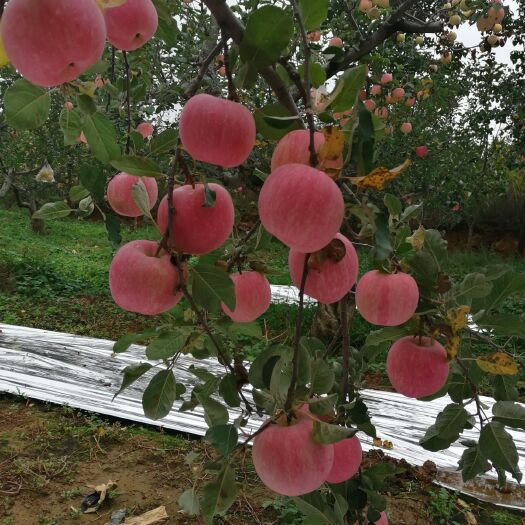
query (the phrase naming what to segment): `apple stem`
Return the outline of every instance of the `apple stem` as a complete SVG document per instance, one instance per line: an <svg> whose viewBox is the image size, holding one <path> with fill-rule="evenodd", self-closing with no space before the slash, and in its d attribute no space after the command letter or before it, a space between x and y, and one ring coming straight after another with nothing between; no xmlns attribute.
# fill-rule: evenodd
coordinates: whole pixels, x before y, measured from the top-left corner
<svg viewBox="0 0 525 525"><path fill-rule="evenodd" d="M311 101L311 91L310 72L309 67L311 54L308 42L308 38L303 19L296 0L291 0L292 7L300 30L302 41L304 56L304 88L303 95L310 137L309 147L310 157L310 165L315 168L318 164L318 159L315 147L315 133L316 131L314 118Z"/></svg>
<svg viewBox="0 0 525 525"><path fill-rule="evenodd" d="M294 344L294 350L292 364L292 375L290 385L287 394L285 405L285 410L290 416L290 412L294 400L299 370L299 345L301 336L304 311L304 292L308 271L308 261L310 257L310 254L305 254L301 281L299 293L299 302L295 329Z"/></svg>

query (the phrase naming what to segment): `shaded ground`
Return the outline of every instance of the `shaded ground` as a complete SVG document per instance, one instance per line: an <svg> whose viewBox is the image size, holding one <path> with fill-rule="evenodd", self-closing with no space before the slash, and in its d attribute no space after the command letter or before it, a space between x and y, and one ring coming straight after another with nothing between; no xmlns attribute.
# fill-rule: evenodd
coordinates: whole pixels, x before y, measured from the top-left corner
<svg viewBox="0 0 525 525"><path fill-rule="evenodd" d="M199 465L213 454L202 442L177 434L154 431L113 421L65 408L60 408L11 396L1 396L0 401L0 525L32 525L105 524L114 510L126 508L129 515L136 515L164 504L171 519L167 523L185 525L202 524L200 518L190 518L181 513L177 503L179 494L191 485L193 479L203 482ZM420 469L410 468L406 463L395 461L402 472L393 480L387 497L391 525L455 524L522 525L525 519L513 514L462 500L455 495L429 485L435 472L432 463ZM274 525L282 524L299 525L303 521L296 508L284 499L277 498L257 481L248 451L238 464L238 480L245 488L228 517L216 522L225 525ZM109 502L96 514L82 515L79 510L83 495L92 491L86 486L105 483L109 480L118 480L118 488L110 493ZM385 457L380 450L367 455L365 464L394 460ZM185 459L190 452L201 454L191 470Z"/></svg>

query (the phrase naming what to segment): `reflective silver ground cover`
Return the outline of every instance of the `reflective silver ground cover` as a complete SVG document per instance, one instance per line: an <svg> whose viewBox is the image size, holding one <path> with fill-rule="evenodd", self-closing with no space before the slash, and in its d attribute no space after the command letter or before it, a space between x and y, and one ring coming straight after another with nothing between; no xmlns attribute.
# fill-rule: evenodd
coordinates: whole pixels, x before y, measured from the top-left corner
<svg viewBox="0 0 525 525"><path fill-rule="evenodd" d="M207 429L200 406L191 412L179 413L177 402L168 416L158 421L149 420L144 416L141 403L142 392L155 371L150 371L113 401L113 396L120 386L122 368L145 359L144 348L135 344L124 354L112 355L112 341L17 326L0 324L0 391L23 395L27 397L147 424L202 436ZM407 398L399 394L365 389L362 393L380 438L393 442L393 448L385 452L389 455L419 466L429 459L442 469L455 469L464 448L458 444L445 451L429 452L419 446L418 441L430 425L434 423L435 416L451 401L447 396L427 403ZM224 372L224 368L215 360L196 360L187 356L181 356L175 371L178 381L191 385L199 381L188 370L189 366L206 367L211 371ZM510 430L515 440L520 456L520 468L525 472L525 432ZM257 430L262 420L253 415L246 432ZM370 438L359 434L364 450L374 449ZM486 412L489 416L495 400L483 396L482 401L487 408ZM525 510L525 502L521 499L504 505ZM477 431L464 431L462 437L477 438ZM239 415L239 411L230 410L232 421ZM250 399L250 391L246 390L246 396Z"/></svg>

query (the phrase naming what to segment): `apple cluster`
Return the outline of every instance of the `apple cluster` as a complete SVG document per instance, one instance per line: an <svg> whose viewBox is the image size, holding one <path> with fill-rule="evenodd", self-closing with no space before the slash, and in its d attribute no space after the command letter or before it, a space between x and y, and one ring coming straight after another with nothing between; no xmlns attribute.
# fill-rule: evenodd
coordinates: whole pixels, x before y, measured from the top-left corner
<svg viewBox="0 0 525 525"><path fill-rule="evenodd" d="M104 50L106 39L116 48L125 51L133 51L143 46L155 34L158 24L158 15L152 0L128 0L121 5L100 9L96 0L10 0L3 13L0 34L8 57L19 73L32 83L46 87L53 87L73 80L99 61Z"/></svg>

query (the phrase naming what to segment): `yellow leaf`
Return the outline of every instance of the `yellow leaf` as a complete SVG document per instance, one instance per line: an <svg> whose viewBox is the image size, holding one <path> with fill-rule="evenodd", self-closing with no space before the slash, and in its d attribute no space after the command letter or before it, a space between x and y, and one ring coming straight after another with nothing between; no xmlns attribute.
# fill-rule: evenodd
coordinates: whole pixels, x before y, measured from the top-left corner
<svg viewBox="0 0 525 525"><path fill-rule="evenodd" d="M92 98L95 96L95 92L97 88L95 82L79 82L77 86L80 93L83 94L87 95Z"/></svg>
<svg viewBox="0 0 525 525"><path fill-rule="evenodd" d="M383 448L390 450L393 449L393 443L391 441L387 440L383 440Z"/></svg>
<svg viewBox="0 0 525 525"><path fill-rule="evenodd" d="M456 335L455 335L449 339L445 347L449 360L450 360L454 359L457 355L460 343L460 337Z"/></svg>
<svg viewBox="0 0 525 525"><path fill-rule="evenodd" d="M463 305L456 308L451 309L447 312L447 316L450 325L452 329L453 333L456 333L467 325L468 321L468 314L470 311L470 306Z"/></svg>
<svg viewBox="0 0 525 525"><path fill-rule="evenodd" d="M325 140L318 151L319 168L326 173L332 178L337 178L343 166L342 154L344 146L345 136L341 130L333 126L329 126L323 129L323 133Z"/></svg>
<svg viewBox="0 0 525 525"><path fill-rule="evenodd" d="M512 376L518 374L518 364L509 356L502 352L498 352L485 356L481 356L476 359L478 366L485 372L496 375L505 375Z"/></svg>
<svg viewBox="0 0 525 525"><path fill-rule="evenodd" d="M103 9L121 6L127 2L127 0L96 0L98 5L101 9Z"/></svg>
<svg viewBox="0 0 525 525"><path fill-rule="evenodd" d="M0 36L0 69L9 63L9 59L6 52L1 35Z"/></svg>
<svg viewBox="0 0 525 525"><path fill-rule="evenodd" d="M376 437L377 438L373 438L373 446L377 447L381 447L382 445L382 441L381 439Z"/></svg>
<svg viewBox="0 0 525 525"><path fill-rule="evenodd" d="M349 179L360 188L372 188L380 191L384 189L385 183L395 178L398 176L409 167L412 163L411 159L406 159L402 164L392 169L389 169L385 167L379 167L375 169L370 173L364 177L355 177Z"/></svg>
<svg viewBox="0 0 525 525"><path fill-rule="evenodd" d="M417 251L421 250L424 244L425 238L425 229L421 224L418 229L413 233L413 235L406 238L406 241L411 244L413 248Z"/></svg>

